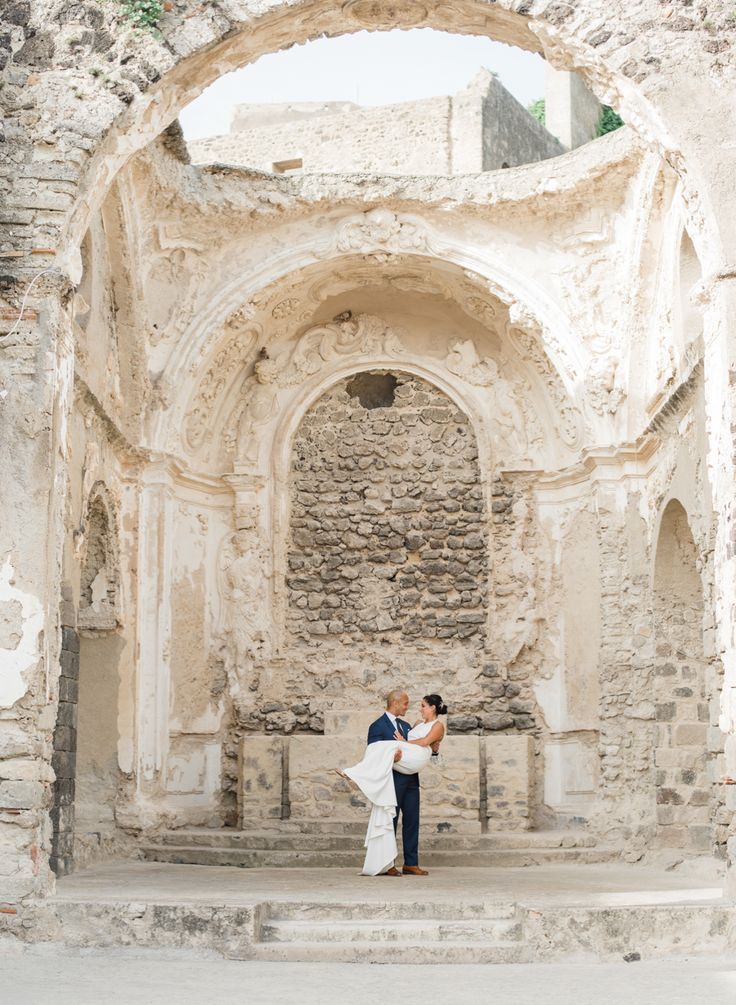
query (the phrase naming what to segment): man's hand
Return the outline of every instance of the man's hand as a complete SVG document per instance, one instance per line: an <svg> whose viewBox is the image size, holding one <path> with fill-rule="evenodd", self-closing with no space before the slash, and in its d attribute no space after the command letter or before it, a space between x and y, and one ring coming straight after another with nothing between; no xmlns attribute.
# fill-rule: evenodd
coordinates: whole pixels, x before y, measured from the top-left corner
<svg viewBox="0 0 736 1005"><path fill-rule="evenodd" d="M394 762L398 762L401 759L402 755L402 751L397 749L394 754L394 759L393 757Z"/></svg>
<svg viewBox="0 0 736 1005"><path fill-rule="evenodd" d="M438 755L440 747L440 741L435 741L429 746L432 751L433 755Z"/></svg>

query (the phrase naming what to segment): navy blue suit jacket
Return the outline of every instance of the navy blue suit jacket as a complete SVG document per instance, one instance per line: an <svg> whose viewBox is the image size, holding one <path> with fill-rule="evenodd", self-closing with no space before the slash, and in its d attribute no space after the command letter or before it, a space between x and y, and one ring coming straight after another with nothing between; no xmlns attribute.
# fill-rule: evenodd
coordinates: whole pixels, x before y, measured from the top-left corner
<svg viewBox="0 0 736 1005"><path fill-rule="evenodd" d="M394 725L385 713L370 725L368 732L367 741L368 745L375 742L381 741L394 740ZM397 717L397 723L399 730L406 738L411 727L409 723Z"/></svg>
<svg viewBox="0 0 736 1005"><path fill-rule="evenodd" d="M375 742L395 739L393 723L385 713L370 725L367 738L368 745ZM394 781L402 788L408 784L419 786L419 775L408 775L394 771ZM409 723L397 717L397 723L399 730L406 739L411 728Z"/></svg>

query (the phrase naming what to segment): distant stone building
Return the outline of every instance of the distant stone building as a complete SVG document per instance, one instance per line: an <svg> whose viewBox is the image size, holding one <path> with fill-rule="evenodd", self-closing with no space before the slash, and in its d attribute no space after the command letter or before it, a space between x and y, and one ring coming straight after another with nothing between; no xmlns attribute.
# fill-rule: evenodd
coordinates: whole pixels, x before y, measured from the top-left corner
<svg viewBox="0 0 736 1005"><path fill-rule="evenodd" d="M563 153L566 147L520 105L489 70L481 70L464 90L455 95L375 107L361 106L351 102L269 104L236 106L229 134L190 142L189 148L194 163L220 162L284 174L299 171L310 173L334 173L349 172L412 175L448 175L471 174L543 160Z"/></svg>

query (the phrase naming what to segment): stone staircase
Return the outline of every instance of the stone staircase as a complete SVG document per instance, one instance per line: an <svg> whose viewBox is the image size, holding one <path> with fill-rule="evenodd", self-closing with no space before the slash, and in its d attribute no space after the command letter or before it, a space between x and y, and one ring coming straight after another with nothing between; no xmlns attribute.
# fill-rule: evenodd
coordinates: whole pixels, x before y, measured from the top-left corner
<svg viewBox="0 0 736 1005"><path fill-rule="evenodd" d="M165 831L154 841L141 847L146 860L160 862L246 868L272 867L301 868L360 868L363 856L362 841L365 824L352 821L309 822L285 820L267 829L247 830L197 828ZM593 863L609 861L617 857L614 850L598 846L593 836L581 831L558 831L493 832L483 833L423 833L420 846L421 862L429 868L450 867L515 867L556 863Z"/></svg>
<svg viewBox="0 0 736 1005"><path fill-rule="evenodd" d="M500 963L523 962L531 957L523 937L523 921L515 904L380 903L333 904L296 902L271 904L264 908L251 957L259 960L301 962L424 963Z"/></svg>

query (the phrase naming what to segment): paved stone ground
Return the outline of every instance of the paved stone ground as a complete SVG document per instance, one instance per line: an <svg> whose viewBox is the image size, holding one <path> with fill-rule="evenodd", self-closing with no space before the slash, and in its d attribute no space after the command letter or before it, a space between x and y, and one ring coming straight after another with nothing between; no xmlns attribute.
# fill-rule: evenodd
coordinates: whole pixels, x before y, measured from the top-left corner
<svg viewBox="0 0 736 1005"><path fill-rule="evenodd" d="M736 957L673 959L634 963L473 966L388 966L258 963L206 958L197 955L131 951L75 951L52 946L26 948L0 944L0 984L14 1005L125 1005L134 1002L138 1005L271 1005L298 1002L303 1005L346 1000L352 1005L399 1000L407 996L415 1001L504 1005L640 1005L732 1005L736 999Z"/></svg>
<svg viewBox="0 0 736 1005"><path fill-rule="evenodd" d="M64 878L57 885L57 898L66 900L111 901L150 900L164 902L213 901L225 904L306 899L314 901L404 901L427 897L434 902L470 900L596 906L680 903L718 903L722 899L723 881L713 860L703 859L668 869L663 864L634 866L620 863L582 865L551 865L521 868L437 868L426 878L404 877L400 879L360 876L356 869L239 869L133 861L106 862Z"/></svg>

